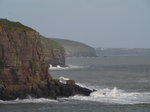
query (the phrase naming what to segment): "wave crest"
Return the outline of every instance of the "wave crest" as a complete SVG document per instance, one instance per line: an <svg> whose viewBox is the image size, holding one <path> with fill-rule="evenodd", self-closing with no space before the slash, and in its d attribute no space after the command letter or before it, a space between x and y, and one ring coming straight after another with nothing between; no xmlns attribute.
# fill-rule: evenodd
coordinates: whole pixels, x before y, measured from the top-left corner
<svg viewBox="0 0 150 112"><path fill-rule="evenodd" d="M90 94L90 96L86 96L76 95L69 98L72 99L77 100L90 101L97 102L106 103L110 103L125 104L137 104L146 103L150 103L150 92L139 93L137 92L126 92L122 90L116 88L118 87L114 87L113 89L107 89L109 88L104 89L100 89Z"/></svg>
<svg viewBox="0 0 150 112"><path fill-rule="evenodd" d="M56 67L51 65L50 63L49 71L50 70L63 70L76 69L85 68L82 66L69 65L66 67L62 67L58 65Z"/></svg>
<svg viewBox="0 0 150 112"><path fill-rule="evenodd" d="M90 89L94 89L98 91L96 91L91 93L90 96L84 96L78 95L72 96L68 98L60 98L57 100L48 99L44 98L38 98L38 99L30 97L30 96L26 99L18 99L11 101L4 101L0 100L0 104L10 104L27 103L58 103L58 102L62 103L67 101L68 102L73 100L84 101L88 101L104 103L108 103L125 104L139 104L143 103L148 104L150 103L150 92L127 92L123 90L116 88L118 87L110 88L101 88L90 86L85 85L87 84L77 83L76 84L82 87L88 88ZM69 80L69 78L63 77L59 77L59 78L62 83L66 83L66 80Z"/></svg>
<svg viewBox="0 0 150 112"><path fill-rule="evenodd" d="M0 100L0 104L14 104L27 103L56 103L59 101L50 99L42 98L33 98L30 96L29 95L27 99L18 99L10 101L6 101Z"/></svg>

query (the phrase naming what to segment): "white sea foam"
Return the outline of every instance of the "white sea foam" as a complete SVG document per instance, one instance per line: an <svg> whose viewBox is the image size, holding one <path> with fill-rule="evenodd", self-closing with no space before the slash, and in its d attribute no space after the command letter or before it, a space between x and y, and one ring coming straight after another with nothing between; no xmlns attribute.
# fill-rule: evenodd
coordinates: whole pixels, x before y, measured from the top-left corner
<svg viewBox="0 0 150 112"><path fill-rule="evenodd" d="M98 91L96 91L91 93L90 96L85 96L77 95L67 98L64 99L70 100L68 99L72 100L76 100L89 101L105 103L110 103L127 104L135 104L146 103L150 103L150 92L127 92L123 90L116 88L118 87L110 88L101 88L97 86L98 87L87 85L88 84L79 83L77 82L76 84L82 87L88 88L90 89L94 89ZM58 79L65 80L63 81L69 80L69 78L61 77Z"/></svg>
<svg viewBox="0 0 150 112"><path fill-rule="evenodd" d="M65 70L72 69L76 69L85 68L82 66L69 65L66 67L62 67L58 65L56 67L51 65L50 65L49 69L52 70Z"/></svg>
<svg viewBox="0 0 150 112"><path fill-rule="evenodd" d="M78 95L72 96L68 98L60 98L57 100L48 99L44 98L37 98L39 99L28 97L30 98L24 99L18 99L11 101L4 101L0 100L0 104L13 104L30 103L65 103L66 101L68 102L73 100L84 101L88 101L104 103L108 103L125 104L142 104L140 103L150 104L150 92L146 92L142 93L138 92L126 92L122 90L118 89L115 87L112 89L107 88L103 89L99 89L99 90L94 92L89 95L91 96L84 96Z"/></svg>
<svg viewBox="0 0 150 112"><path fill-rule="evenodd" d="M60 82L64 84L66 84L66 81L71 79L64 77L59 77Z"/></svg>
<svg viewBox="0 0 150 112"><path fill-rule="evenodd" d="M98 87L87 85L88 84L79 83L77 82L76 84L82 87L89 88L89 89L93 89L98 90L90 94L90 96L85 96L77 95L67 98L63 98L68 100L70 100L68 99L73 100L90 101L97 102L105 103L109 103L126 104L133 104L148 103L149 105L150 101L150 92L127 92L123 90L116 88L118 87L110 88L100 88L97 86ZM66 81L67 80L69 80L69 78L61 77L59 78L62 79Z"/></svg>
<svg viewBox="0 0 150 112"><path fill-rule="evenodd" d="M150 92L146 92L142 93L138 92L126 92L122 90L118 89L115 87L112 89L107 88L105 89L100 89L92 93L91 94L90 96L86 96L76 95L69 98L70 99L78 100L89 101L97 102L106 103L111 103L126 104L135 104L146 103L150 103Z"/></svg>
<svg viewBox="0 0 150 112"><path fill-rule="evenodd" d="M11 101L4 101L0 100L0 104L12 104L29 103L59 103L57 102L63 103L68 102L73 100L84 101L88 101L104 103L108 103L125 104L139 104L143 103L150 104L150 92L127 92L123 90L116 88L118 87L110 88L101 88L95 87L80 83L75 83L78 85L82 87L86 87L86 88L98 90L96 91L91 93L90 96L84 96L78 95L72 96L68 98L60 98L57 100L48 99L44 98L40 98L36 99L37 98L31 98L30 96L26 99L18 99ZM63 77L59 77L60 81L63 83L67 82L65 81L68 80L69 80L69 78Z"/></svg>
<svg viewBox="0 0 150 112"><path fill-rule="evenodd" d="M50 99L42 98L33 98L29 96L27 99L18 99L10 101L6 101L0 100L0 104L15 104L28 103L56 103L59 101Z"/></svg>
<svg viewBox="0 0 150 112"><path fill-rule="evenodd" d="M63 81L69 80L71 79L64 77L59 77L60 80L65 80Z"/></svg>

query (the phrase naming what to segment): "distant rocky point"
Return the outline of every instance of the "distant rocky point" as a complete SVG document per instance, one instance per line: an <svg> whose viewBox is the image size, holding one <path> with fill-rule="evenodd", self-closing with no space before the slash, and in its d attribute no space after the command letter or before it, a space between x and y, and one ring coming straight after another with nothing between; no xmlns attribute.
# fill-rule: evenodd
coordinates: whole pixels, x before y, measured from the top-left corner
<svg viewBox="0 0 150 112"><path fill-rule="evenodd" d="M150 48L96 48L97 55L100 56L150 56Z"/></svg>
<svg viewBox="0 0 150 112"><path fill-rule="evenodd" d="M96 54L95 49L90 46L87 45L82 43L70 40L62 39L50 38L53 40L59 43L64 47L65 51L66 58L67 57L96 57Z"/></svg>

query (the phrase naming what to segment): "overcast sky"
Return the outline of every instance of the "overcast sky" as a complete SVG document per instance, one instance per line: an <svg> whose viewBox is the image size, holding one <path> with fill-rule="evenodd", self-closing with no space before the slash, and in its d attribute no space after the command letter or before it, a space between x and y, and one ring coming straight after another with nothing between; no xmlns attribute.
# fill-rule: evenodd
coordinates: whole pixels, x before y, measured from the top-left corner
<svg viewBox="0 0 150 112"><path fill-rule="evenodd" d="M112 47L129 48L150 48L150 0L0 0L0 18L6 18L15 21L19 21L26 25L27 25L37 30L42 35L49 37L61 38L79 41L85 43L94 47L104 47L108 48Z"/></svg>

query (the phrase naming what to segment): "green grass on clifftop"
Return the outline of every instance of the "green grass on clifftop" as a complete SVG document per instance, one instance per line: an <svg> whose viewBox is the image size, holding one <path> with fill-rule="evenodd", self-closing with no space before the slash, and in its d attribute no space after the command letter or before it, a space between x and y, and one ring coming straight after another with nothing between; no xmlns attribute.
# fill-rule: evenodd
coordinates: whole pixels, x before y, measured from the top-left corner
<svg viewBox="0 0 150 112"><path fill-rule="evenodd" d="M24 25L19 22L16 22L10 21L6 19L0 19L0 26L6 26L12 28L16 27L17 28L21 28L25 30L33 30L33 29Z"/></svg>
<svg viewBox="0 0 150 112"><path fill-rule="evenodd" d="M66 56L69 57L95 57L96 55L95 49L90 46L87 45L80 42L74 41L72 40L62 39L53 38L51 39L57 42L63 46L66 52Z"/></svg>
<svg viewBox="0 0 150 112"><path fill-rule="evenodd" d="M64 51L64 47L57 42L51 39L41 36L40 36L42 44L44 44L49 47L56 48L61 50Z"/></svg>

